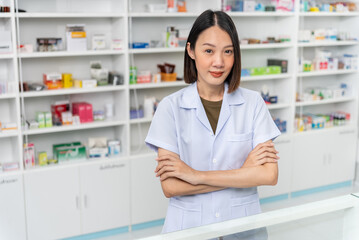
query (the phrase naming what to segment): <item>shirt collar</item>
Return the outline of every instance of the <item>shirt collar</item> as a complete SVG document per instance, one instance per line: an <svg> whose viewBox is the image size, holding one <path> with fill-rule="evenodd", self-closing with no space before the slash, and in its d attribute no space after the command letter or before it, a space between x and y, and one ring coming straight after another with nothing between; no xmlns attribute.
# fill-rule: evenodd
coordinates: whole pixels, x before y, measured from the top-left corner
<svg viewBox="0 0 359 240"><path fill-rule="evenodd" d="M197 82L195 82L189 86L185 89L180 102L180 107L185 108L197 108L199 103L201 103L197 88ZM227 99L228 104L231 105L237 105L241 104L245 102L245 100L243 96L241 88L229 94L228 93L228 85L229 84L225 83L225 89L223 99Z"/></svg>

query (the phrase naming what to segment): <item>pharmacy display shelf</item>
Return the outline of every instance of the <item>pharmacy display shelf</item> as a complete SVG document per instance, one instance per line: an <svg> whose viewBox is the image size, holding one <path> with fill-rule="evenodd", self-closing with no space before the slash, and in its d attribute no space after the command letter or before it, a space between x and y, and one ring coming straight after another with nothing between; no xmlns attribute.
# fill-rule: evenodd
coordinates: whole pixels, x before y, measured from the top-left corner
<svg viewBox="0 0 359 240"><path fill-rule="evenodd" d="M152 118L138 118L136 119L132 119L130 120L130 124L134 124L145 123L150 123L152 120Z"/></svg>
<svg viewBox="0 0 359 240"><path fill-rule="evenodd" d="M184 53L185 49L184 47L179 47L177 48L153 48L135 49L130 49L129 52L131 54L144 54L161 53L172 53L179 52Z"/></svg>
<svg viewBox="0 0 359 240"><path fill-rule="evenodd" d="M294 47L294 44L290 43L269 43L265 44L244 44L240 45L240 49L243 50L261 49L267 49L284 48L289 48Z"/></svg>
<svg viewBox="0 0 359 240"><path fill-rule="evenodd" d="M329 46L341 46L358 45L359 43L359 41L328 41L322 40L324 41L308 42L302 43L298 43L298 47L312 47Z"/></svg>
<svg viewBox="0 0 359 240"><path fill-rule="evenodd" d="M21 58L37 58L56 57L63 57L82 56L89 56L108 55L120 55L126 53L122 50L87 50L89 51L70 52L64 51L44 52L23 53L20 53L19 56Z"/></svg>
<svg viewBox="0 0 359 240"><path fill-rule="evenodd" d="M198 17L201 13L202 12L194 13L187 12L185 13L158 13L140 12L133 12L128 14L130 18L131 17L137 17L135 18L144 17L151 17L149 18L156 17Z"/></svg>
<svg viewBox="0 0 359 240"><path fill-rule="evenodd" d="M358 71L359 70L351 69L348 69L344 70L324 70L308 72L302 72L297 74L297 77L308 77L317 76L334 75L344 74L357 73Z"/></svg>
<svg viewBox="0 0 359 240"><path fill-rule="evenodd" d="M348 133L355 132L356 130L356 126L352 123L347 123L346 125L340 126L335 126L326 128L309 130L308 131L296 132L292 135L295 136L306 134L323 134L321 133L336 131L342 133Z"/></svg>
<svg viewBox="0 0 359 240"><path fill-rule="evenodd" d="M104 92L117 91L124 90L127 88L124 86L97 86L99 87L89 88L78 88L64 89L54 90L34 91L20 93L20 96L25 98L34 97L39 97L52 96L61 95L82 94L87 93Z"/></svg>
<svg viewBox="0 0 359 240"><path fill-rule="evenodd" d="M130 85L129 88L132 89L141 89L158 88L175 87L183 87L188 85L190 84L188 84L181 80L181 81L166 82L154 83L146 83Z"/></svg>
<svg viewBox="0 0 359 240"><path fill-rule="evenodd" d="M326 17L331 16L335 17L338 16L343 17L347 16L350 17L355 16L359 16L359 12L301 12L300 11L299 16L308 17Z"/></svg>
<svg viewBox="0 0 359 240"><path fill-rule="evenodd" d="M0 19L3 18L11 18L13 15L13 13L0 13Z"/></svg>
<svg viewBox="0 0 359 240"><path fill-rule="evenodd" d="M0 99L11 99L16 98L16 94L0 94Z"/></svg>
<svg viewBox="0 0 359 240"><path fill-rule="evenodd" d="M274 74L270 75L254 76L249 76L241 77L241 82L259 81L267 80L282 79L289 78L293 76L292 74L287 74L288 73L284 74Z"/></svg>
<svg viewBox="0 0 359 240"><path fill-rule="evenodd" d="M3 59L11 59L15 56L14 55L13 53L4 53L0 54L0 60Z"/></svg>
<svg viewBox="0 0 359 240"><path fill-rule="evenodd" d="M48 12L50 13L43 12L45 13L19 13L15 15L19 17L20 18L112 18L125 17L125 13L58 13L60 12L53 13Z"/></svg>
<svg viewBox="0 0 359 240"><path fill-rule="evenodd" d="M97 121L90 123L86 123L75 125L56 126L48 128L29 129L23 131L23 135L33 135L46 134L53 133L70 131L74 131L88 129L111 127L112 127L124 125L126 124L126 121L111 120L107 120L103 121Z"/></svg>
<svg viewBox="0 0 359 240"><path fill-rule="evenodd" d="M112 157L102 158L88 158L85 160L75 160L61 163L53 164L42 166L37 165L32 167L26 168L23 173L30 172L38 172L47 171L53 169L62 169L69 168L86 166L102 164L106 165L111 164L117 164L126 163L128 158L127 156L121 155L122 156L110 158Z"/></svg>
<svg viewBox="0 0 359 240"><path fill-rule="evenodd" d="M16 137L19 136L19 131L11 130L6 130L4 131L0 131L0 138Z"/></svg>
<svg viewBox="0 0 359 240"><path fill-rule="evenodd" d="M341 98L328 99L313 101L300 102L296 102L296 107L306 106L319 105L335 103L338 103L352 101L356 100L356 98L352 97L339 97Z"/></svg>
<svg viewBox="0 0 359 240"><path fill-rule="evenodd" d="M288 108L292 105L288 103L278 103L276 104L267 104L268 109L271 110L286 108Z"/></svg>
<svg viewBox="0 0 359 240"><path fill-rule="evenodd" d="M228 15L232 17L290 17L295 16L294 12L227 12Z"/></svg>

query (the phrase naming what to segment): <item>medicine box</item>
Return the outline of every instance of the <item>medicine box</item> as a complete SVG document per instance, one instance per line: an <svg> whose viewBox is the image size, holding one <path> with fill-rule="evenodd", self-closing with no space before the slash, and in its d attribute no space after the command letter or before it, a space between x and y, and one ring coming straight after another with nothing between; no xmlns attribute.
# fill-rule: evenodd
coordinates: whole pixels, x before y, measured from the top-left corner
<svg viewBox="0 0 359 240"><path fill-rule="evenodd" d="M45 128L45 116L43 112L37 112L36 115L36 121L37 121L39 125L37 126L40 128Z"/></svg>
<svg viewBox="0 0 359 240"><path fill-rule="evenodd" d="M281 73L287 73L288 69L288 62L287 60L279 59L268 59L267 62L267 66L280 66L281 68Z"/></svg>
<svg viewBox="0 0 359 240"><path fill-rule="evenodd" d="M45 123L45 127L51 127L53 126L52 121L52 116L51 112L44 112Z"/></svg>
<svg viewBox="0 0 359 240"><path fill-rule="evenodd" d="M79 116L80 120L81 123L92 122L93 122L93 111L92 104L84 102L75 102L73 103L72 104L72 111L73 115L75 115Z"/></svg>
<svg viewBox="0 0 359 240"><path fill-rule="evenodd" d="M35 148L34 143L25 143L24 146L24 164L25 168L29 168L33 166L35 166Z"/></svg>
<svg viewBox="0 0 359 240"><path fill-rule="evenodd" d="M61 89L63 86L62 81L62 77L60 73L44 73L43 76L43 82L47 87L49 90L54 89Z"/></svg>
<svg viewBox="0 0 359 240"><path fill-rule="evenodd" d="M39 152L38 155L38 162L40 166L43 166L48 164L47 156L47 152Z"/></svg>
<svg viewBox="0 0 359 240"><path fill-rule="evenodd" d="M58 162L59 163L74 160L85 160L87 159L86 154L86 147L84 146L79 142L71 142L73 143L55 144L53 146L53 156Z"/></svg>
<svg viewBox="0 0 359 240"><path fill-rule="evenodd" d="M67 24L66 29L66 37L67 47L67 51L87 51L87 38L86 33L84 30L85 25L83 24Z"/></svg>
<svg viewBox="0 0 359 240"><path fill-rule="evenodd" d="M69 111L70 105L69 106L69 101L59 101L52 105L51 106L51 111L53 122L53 124L58 125L62 125L62 112L66 112Z"/></svg>

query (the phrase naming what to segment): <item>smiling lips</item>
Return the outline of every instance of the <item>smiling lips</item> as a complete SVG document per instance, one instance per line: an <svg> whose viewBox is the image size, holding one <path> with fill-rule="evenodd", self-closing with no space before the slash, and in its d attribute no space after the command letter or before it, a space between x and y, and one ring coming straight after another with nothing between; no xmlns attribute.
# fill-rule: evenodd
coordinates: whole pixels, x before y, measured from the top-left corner
<svg viewBox="0 0 359 240"><path fill-rule="evenodd" d="M222 76L224 72L220 71L210 71L210 73L213 77L218 78Z"/></svg>

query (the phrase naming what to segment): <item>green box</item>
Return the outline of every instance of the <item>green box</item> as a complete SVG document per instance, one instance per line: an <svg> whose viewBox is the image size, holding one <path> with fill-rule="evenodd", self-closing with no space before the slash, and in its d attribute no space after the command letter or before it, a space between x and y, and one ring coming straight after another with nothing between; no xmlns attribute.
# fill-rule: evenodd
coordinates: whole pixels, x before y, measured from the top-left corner
<svg viewBox="0 0 359 240"><path fill-rule="evenodd" d="M268 66L267 69L267 74L281 74L282 72L281 66Z"/></svg>
<svg viewBox="0 0 359 240"><path fill-rule="evenodd" d="M37 112L36 115L36 120L38 123L39 124L39 128L45 128L45 116L43 112Z"/></svg>
<svg viewBox="0 0 359 240"><path fill-rule="evenodd" d="M250 69L251 73L250 72L251 76L253 76L264 75L265 73L265 67L255 67L257 68L252 68Z"/></svg>
<svg viewBox="0 0 359 240"><path fill-rule="evenodd" d="M52 116L51 112L44 112L45 122L45 127L51 127L53 126L52 121Z"/></svg>
<svg viewBox="0 0 359 240"><path fill-rule="evenodd" d="M81 142L72 142L70 143L54 144L53 145L53 158L57 160L58 160L57 155L58 157L58 149L63 147L67 147L82 146Z"/></svg>
<svg viewBox="0 0 359 240"><path fill-rule="evenodd" d="M82 145L78 146L65 146L56 148L55 157L59 163L68 161L79 160L86 160L87 158L86 151L86 147Z"/></svg>

